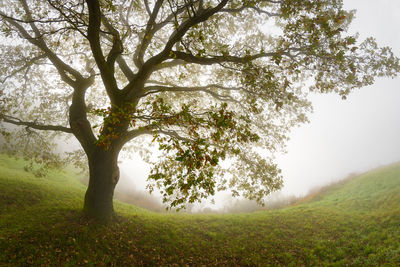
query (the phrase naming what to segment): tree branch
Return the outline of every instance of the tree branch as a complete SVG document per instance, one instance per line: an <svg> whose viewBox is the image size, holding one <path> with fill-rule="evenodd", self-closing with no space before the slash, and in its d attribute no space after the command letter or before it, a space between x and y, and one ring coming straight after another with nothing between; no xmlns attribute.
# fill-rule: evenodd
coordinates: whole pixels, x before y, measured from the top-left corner
<svg viewBox="0 0 400 267"><path fill-rule="evenodd" d="M162 5L164 1L165 0L157 0L152 11L145 30L144 34L140 43L138 46L138 48L135 53L134 57L134 61L137 67L139 68L143 65L144 61L143 62L144 54L153 36L152 29L154 27L157 16Z"/></svg>
<svg viewBox="0 0 400 267"><path fill-rule="evenodd" d="M51 131L59 131L67 133L72 133L72 129L67 127L62 126L48 125L42 125L38 124L35 122L29 122L23 121L17 118L11 117L13 116L4 115L0 115L0 120L2 120L5 122L16 125L21 126L25 126L29 128L40 130Z"/></svg>
<svg viewBox="0 0 400 267"><path fill-rule="evenodd" d="M189 29L195 25L205 21L218 12L227 4L229 0L222 0L218 5L213 8L209 8L200 10L192 17L188 19L179 25L176 30L172 33L163 50L158 54L152 57L143 64L138 73L135 79L130 82L122 91L127 95L128 99L140 95L140 91L141 91L145 82L150 75L154 70L158 64L159 64L169 57L173 46L184 36Z"/></svg>
<svg viewBox="0 0 400 267"><path fill-rule="evenodd" d="M184 60L176 59L175 60L167 61L169 62L164 62L154 67L154 71L156 71L167 68L171 68L177 66L182 65L186 62Z"/></svg>
<svg viewBox="0 0 400 267"><path fill-rule="evenodd" d="M128 80L129 81L133 80L135 77L135 75L131 68L128 65L122 55L119 55L116 60L117 63L123 73Z"/></svg>
<svg viewBox="0 0 400 267"><path fill-rule="evenodd" d="M46 56L45 54L41 54L41 55L36 56L26 61L26 63L21 67L12 71L11 74L7 75L5 78L0 81L0 83L5 83L7 79L11 78L12 77L18 73L28 68L37 61L41 59L46 58Z"/></svg>
<svg viewBox="0 0 400 267"><path fill-rule="evenodd" d="M155 23L155 20L150 23L150 18L145 31L142 42L140 45L138 45L133 57L135 65L139 68L143 65L143 62L144 54L152 39L156 32L163 28L163 27L169 23L173 23L173 19L175 18L176 20L176 16L184 11L187 5L185 5L175 10L177 11L173 12L167 16L165 20L159 23ZM149 14L151 17L154 12L152 13L149 8L148 3L149 2L145 1L145 4ZM159 12L159 10L156 11Z"/></svg>
<svg viewBox="0 0 400 267"><path fill-rule="evenodd" d="M141 136L142 135L152 135L155 133L160 133L180 140L192 143L194 140L184 137L178 134L176 131L172 130L165 130L161 129L156 126L152 125L147 125L149 126L141 127L142 128L132 130L126 133L121 139L122 141L123 139L124 144L132 140L137 137Z"/></svg>
<svg viewBox="0 0 400 267"><path fill-rule="evenodd" d="M48 47L39 31L33 22L29 23L34 31L35 37L31 36L24 27L13 18L4 14L5 13L0 12L0 16L4 18L5 21L12 25L25 40L42 50L46 55L46 56L53 64L59 73L62 80L73 87L76 86L76 81L80 80L81 81L85 79L81 74L70 66L66 64L52 51ZM26 4L25 9L28 20L32 21L32 18L29 10ZM67 73L73 76L76 80L71 79ZM21 2L24 3L25 1Z"/></svg>
<svg viewBox="0 0 400 267"><path fill-rule="evenodd" d="M180 140L183 141L191 143L195 142L194 141L194 140L184 137L178 134L178 132L171 130L157 130L157 132L163 134Z"/></svg>
<svg viewBox="0 0 400 267"><path fill-rule="evenodd" d="M178 27L172 34L166 44L164 50L157 55L150 59L147 63L152 64L156 63L157 64L169 57L168 56L174 44L180 40L186 33L189 29L195 25L205 21L218 12L227 4L229 0L222 0L217 6L213 8L209 8L196 13L195 15L184 22L180 25Z"/></svg>
<svg viewBox="0 0 400 267"><path fill-rule="evenodd" d="M117 82L114 76L114 64L116 59L122 52L122 44L120 40L118 32L114 33L113 45L108 57L107 62L103 53L100 42L100 31L101 21L103 16L100 9L100 5L98 0L86 0L88 6L89 12L89 21L88 32L87 34L91 49L97 65L100 71L101 76L108 95L112 103L116 103L117 101L119 91L118 89Z"/></svg>
<svg viewBox="0 0 400 267"><path fill-rule="evenodd" d="M0 12L5 21L14 27L21 37L44 52L47 57L58 71L62 80L74 88L72 103L69 110L69 121L71 128L61 126L45 125L39 125L35 122L26 122L10 117L3 117L3 121L19 125L24 125L33 129L44 130L63 131L69 133L73 133L80 142L87 153L90 153L96 139L91 128L90 123L87 119L85 100L85 94L86 90L94 81L94 76L84 78L80 73L70 66L64 63L54 52L50 50L39 30L34 23L28 6L25 0L20 0L25 11L26 19L31 22L29 23L33 31L35 36L31 36L28 32L22 25L12 18L8 17L6 18L3 13Z"/></svg>
<svg viewBox="0 0 400 267"><path fill-rule="evenodd" d="M121 139L120 139L122 143L120 145L121 147L126 143L132 140L137 137L141 136L142 135L151 135L153 132L153 125L150 125L136 129L131 130L127 132L122 136L121 135Z"/></svg>
<svg viewBox="0 0 400 267"><path fill-rule="evenodd" d="M105 26L111 34L112 36L112 47L107 57L107 64L111 67L109 68L114 68L114 64L117 57L121 55L123 51L123 45L118 30L116 30L104 15L103 13L102 15L102 21Z"/></svg>
<svg viewBox="0 0 400 267"><path fill-rule="evenodd" d="M122 55L122 53L121 53L117 55L116 56L115 60L123 73L128 80L129 81L131 81L133 78L134 80L135 75L131 68L128 65ZM105 16L103 16L103 20L106 27L108 31L112 32L116 35L119 36L118 31L112 25ZM108 36L107 34L103 33L103 36L108 40L113 43L113 39ZM122 41L120 41L121 43L121 47L122 45Z"/></svg>
<svg viewBox="0 0 400 267"><path fill-rule="evenodd" d="M222 9L221 12L232 13L237 13L241 12L246 9L252 9L259 13L260 14L265 14L270 17L276 17L282 15L278 13L269 12L253 5L251 4L243 4L241 7L237 8L230 8Z"/></svg>
<svg viewBox="0 0 400 267"><path fill-rule="evenodd" d="M247 55L243 57L231 56L226 55L226 56L199 57L191 54L179 51L172 51L171 53L171 57L182 60L188 63L193 63L203 65L210 65L224 63L229 62L243 64L250 61L260 58L267 57L272 57L277 55L280 54L276 52L253 54L255 55Z"/></svg>
<svg viewBox="0 0 400 267"><path fill-rule="evenodd" d="M210 85L195 87L191 87L169 86L158 86L160 85L152 86L148 86L144 88L144 92L143 96L160 92L204 92L221 101L225 101L236 102L238 101L231 97L233 96L225 95L221 95L209 89L211 88L215 88L225 90L227 91L240 90L240 88L230 88L215 84L210 84Z"/></svg>
<svg viewBox="0 0 400 267"><path fill-rule="evenodd" d="M77 31L83 36L86 38L88 38L87 37L83 31L79 27L79 19L82 26L87 26L82 17L81 18L83 12L81 13L74 12L74 11L70 9L68 10L72 15L73 13L72 18L75 18L76 21L74 22L71 18L71 16L69 16L59 7L54 4L51 0L47 0L47 3L56 10L64 17L66 22L67 22L71 25L73 29Z"/></svg>
<svg viewBox="0 0 400 267"><path fill-rule="evenodd" d="M145 7L147 12L150 17L152 13L149 6L148 0L143 0L144 2Z"/></svg>

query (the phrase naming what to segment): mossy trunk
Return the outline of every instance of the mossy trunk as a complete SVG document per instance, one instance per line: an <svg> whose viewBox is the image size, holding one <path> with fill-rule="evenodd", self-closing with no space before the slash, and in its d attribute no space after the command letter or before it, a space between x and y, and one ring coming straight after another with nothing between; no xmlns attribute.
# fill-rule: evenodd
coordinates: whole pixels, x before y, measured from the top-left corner
<svg viewBox="0 0 400 267"><path fill-rule="evenodd" d="M112 218L114 214L113 201L114 190L120 176L117 159L119 154L103 150L99 147L92 155L88 157L89 163L89 182L84 201L84 211L89 217L104 221L106 221Z"/></svg>

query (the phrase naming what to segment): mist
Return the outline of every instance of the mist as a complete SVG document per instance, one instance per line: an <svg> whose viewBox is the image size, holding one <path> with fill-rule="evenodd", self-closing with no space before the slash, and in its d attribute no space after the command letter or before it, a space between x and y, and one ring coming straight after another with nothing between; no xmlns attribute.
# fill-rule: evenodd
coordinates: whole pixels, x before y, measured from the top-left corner
<svg viewBox="0 0 400 267"><path fill-rule="evenodd" d="M309 117L310 123L301 126L292 130L286 149L287 153L278 154L276 160L283 173L284 179L284 186L282 190L271 195L267 200L266 208L272 208L285 204L289 204L325 185L338 181L355 173L362 173L380 166L400 161L400 104L400 78L393 79L379 78L373 85L352 92L346 100L342 100L338 95L331 94L323 95L311 95L314 111ZM400 55L400 35L397 34L400 23L400 1L385 0L381 1L367 0L344 0L345 8L350 9L357 9L356 15L349 32L360 32L360 41L370 36L375 37L380 45L390 46L396 55ZM145 188L149 167L137 156L130 160L122 161L121 169L124 174L121 178L116 192L117 196L123 194L127 198L131 195L129 200L124 200L140 206L154 210L166 209L161 203L161 198L157 194L149 195ZM215 203L208 199L199 204L189 206L189 211L196 212L235 212L251 211L263 209L252 201L232 199L229 192L220 192L214 197ZM125 189L129 194L122 193Z"/></svg>
<svg viewBox="0 0 400 267"><path fill-rule="evenodd" d="M219 192L214 198L215 203L210 199L204 200L201 204L188 205L186 212L248 212L264 209L271 209L294 203L306 195L311 194L325 185L336 182L355 173L362 173L380 166L400 161L400 104L400 78L393 79L379 78L373 85L352 92L345 101L335 94L319 94L311 95L314 111L309 117L310 122L292 130L286 149L287 153L276 154L276 162L281 169L284 179L284 186L281 191L275 192L266 198L266 207L259 207L254 201L232 198L230 192ZM379 1L367 0L344 0L346 9L357 9L356 17L351 25L350 32L360 32L360 41L370 36L375 37L379 45L386 45L391 47L396 55L400 56L400 36L397 32L400 24L400 1L386 0ZM117 185L115 195L118 199L153 211L164 212L166 207L161 200L161 196L155 191L151 196L146 189L146 181L150 167L136 154L131 160L123 160L120 165L121 173L120 181ZM63 141L59 142L60 152L78 146L75 140Z"/></svg>
<svg viewBox="0 0 400 267"><path fill-rule="evenodd" d="M350 173L366 171L384 165L400 161L400 117L400 106L397 102L400 98L400 79L381 79L376 80L374 85L357 90L350 94L347 100L343 101L337 95L313 95L312 100L315 112L309 116L311 122L293 131L287 148L288 153L279 157L278 162L286 179L283 191L299 194L304 194L314 186L319 186L342 178ZM356 17L349 32L359 32L361 40L369 36L374 36L379 44L391 46L396 55L400 55L400 37L395 33L400 22L399 14L400 8L400 2L387 0L383 1L348 0L344 1L346 9L357 9Z"/></svg>

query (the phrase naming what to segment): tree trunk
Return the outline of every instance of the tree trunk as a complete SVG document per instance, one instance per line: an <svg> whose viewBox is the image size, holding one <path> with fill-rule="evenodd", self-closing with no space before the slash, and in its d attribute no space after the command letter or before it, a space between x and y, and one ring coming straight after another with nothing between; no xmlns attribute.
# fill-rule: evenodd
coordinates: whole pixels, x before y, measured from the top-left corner
<svg viewBox="0 0 400 267"><path fill-rule="evenodd" d="M95 152L88 157L90 174L88 187L86 192L84 204L84 212L90 217L104 221L109 220L114 215L113 202L114 189L119 179L119 170L117 160L119 154L111 151L105 151L101 148L97 148Z"/></svg>

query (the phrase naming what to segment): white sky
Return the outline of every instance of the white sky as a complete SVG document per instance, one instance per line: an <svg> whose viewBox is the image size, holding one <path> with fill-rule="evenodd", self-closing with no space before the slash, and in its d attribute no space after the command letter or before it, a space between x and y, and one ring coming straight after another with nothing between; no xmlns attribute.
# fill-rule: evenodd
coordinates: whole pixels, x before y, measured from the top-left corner
<svg viewBox="0 0 400 267"><path fill-rule="evenodd" d="M278 162L283 170L285 178L285 187L283 191L288 193L303 194L313 187L327 183L342 178L351 173L366 171L377 166L400 161L400 78L392 79L381 78L374 85L354 91L345 102L336 95L316 95L312 97L314 112L310 117L310 123L299 128L293 130L287 149L289 153L279 157ZM400 36L399 32L400 20L400 0L345 0L345 9L357 9L356 17L350 30L359 32L361 40L369 36L375 37L379 45L391 46L396 55L400 55Z"/></svg>
<svg viewBox="0 0 400 267"><path fill-rule="evenodd" d="M392 79L382 79L377 80L374 85L354 91L344 102L338 95L312 95L312 100L315 112L309 116L310 123L294 129L290 135L291 139L287 144L287 154L278 156L276 160L283 172L285 185L282 191L286 194L304 195L312 188L343 178L349 174L363 172L381 165L392 163L400 160L400 78ZM356 17L352 24L351 31L360 33L360 41L369 36L375 37L380 46L391 46L396 55L400 56L400 0L345 0L345 9L357 9ZM137 161L125 161L121 166L122 171L133 176L135 185L139 188L144 188L148 169L144 163ZM217 203L216 207L220 206L224 203Z"/></svg>

